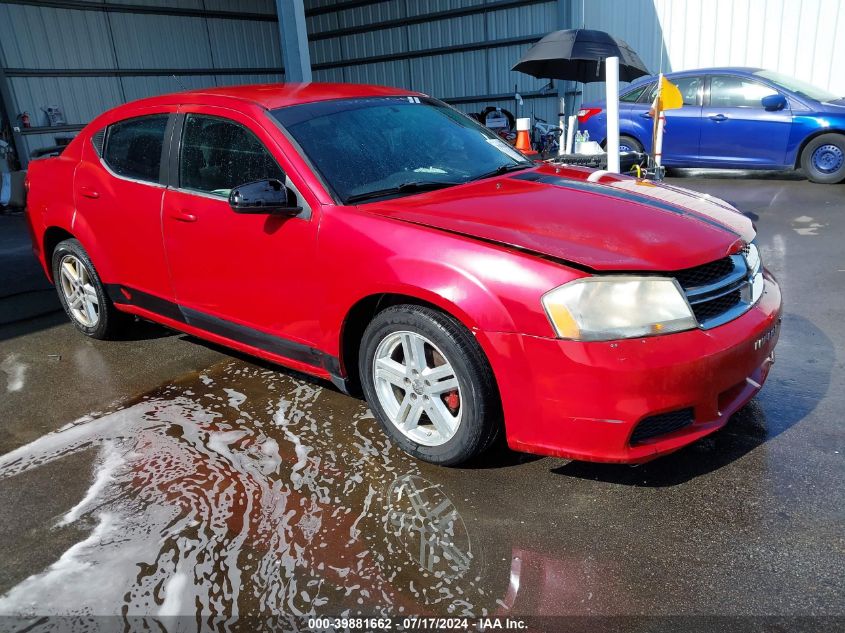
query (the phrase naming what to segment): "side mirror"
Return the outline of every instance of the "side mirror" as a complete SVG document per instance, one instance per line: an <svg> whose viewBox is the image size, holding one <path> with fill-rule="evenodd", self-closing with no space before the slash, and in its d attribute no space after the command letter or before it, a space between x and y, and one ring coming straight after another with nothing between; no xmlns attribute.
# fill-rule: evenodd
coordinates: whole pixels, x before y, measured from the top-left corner
<svg viewBox="0 0 845 633"><path fill-rule="evenodd" d="M229 204L235 213L248 214L274 214L290 216L294 216L302 211L302 207L298 206L295 193L278 180L274 179L267 179L243 184L231 190L229 197Z"/></svg>
<svg viewBox="0 0 845 633"><path fill-rule="evenodd" d="M775 94L773 95L769 95L761 99L761 103L765 110L770 111L778 111L787 107L787 99L782 94Z"/></svg>

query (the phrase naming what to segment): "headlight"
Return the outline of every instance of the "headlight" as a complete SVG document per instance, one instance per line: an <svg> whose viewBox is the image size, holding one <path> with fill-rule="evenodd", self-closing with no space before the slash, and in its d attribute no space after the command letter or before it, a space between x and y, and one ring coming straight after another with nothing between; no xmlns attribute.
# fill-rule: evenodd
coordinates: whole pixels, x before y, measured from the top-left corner
<svg viewBox="0 0 845 633"><path fill-rule="evenodd" d="M680 287L674 279L651 277L616 276L582 278L559 287L545 294L542 298L544 308L559 338L587 341L596 341L640 337L681 331L696 328L697 322Z"/></svg>

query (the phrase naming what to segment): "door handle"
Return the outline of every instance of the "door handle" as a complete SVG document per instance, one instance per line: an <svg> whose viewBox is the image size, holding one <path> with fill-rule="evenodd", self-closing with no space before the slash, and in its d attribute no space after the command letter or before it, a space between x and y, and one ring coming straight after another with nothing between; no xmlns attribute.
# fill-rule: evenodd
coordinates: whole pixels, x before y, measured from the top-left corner
<svg viewBox="0 0 845 633"><path fill-rule="evenodd" d="M93 199L99 198L100 194L95 190L89 187L85 186L80 186L80 194L85 197Z"/></svg>
<svg viewBox="0 0 845 633"><path fill-rule="evenodd" d="M171 211L170 216L172 219L183 222L194 222L197 220L197 216L189 211L183 210L178 210L174 211Z"/></svg>
<svg viewBox="0 0 845 633"><path fill-rule="evenodd" d="M652 118L652 115L649 113L651 112L642 112L641 114L640 112L640 117L645 118Z"/></svg>
<svg viewBox="0 0 845 633"><path fill-rule="evenodd" d="M709 118L714 121L719 122L724 121L728 119L728 117L723 114L719 113L720 114L709 115Z"/></svg>

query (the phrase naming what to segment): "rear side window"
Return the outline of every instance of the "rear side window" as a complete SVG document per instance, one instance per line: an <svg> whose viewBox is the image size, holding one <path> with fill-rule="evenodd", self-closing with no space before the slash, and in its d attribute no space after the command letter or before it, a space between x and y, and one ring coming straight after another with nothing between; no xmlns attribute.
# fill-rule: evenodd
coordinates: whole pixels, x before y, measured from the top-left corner
<svg viewBox="0 0 845 633"><path fill-rule="evenodd" d="M647 86L642 86L623 95L620 99L620 102L635 103L645 90Z"/></svg>
<svg viewBox="0 0 845 633"><path fill-rule="evenodd" d="M107 129L103 158L111 170L124 177L149 182L158 183L160 179L160 170L162 151L169 115L163 114L135 118L113 124Z"/></svg>
<svg viewBox="0 0 845 633"><path fill-rule="evenodd" d="M678 87L683 99L683 105L698 105L699 101L699 94L703 85L703 77L699 76L684 76L686 77L670 78L669 80ZM652 103L656 95L657 87L656 83L648 87L650 88L641 101Z"/></svg>
<svg viewBox="0 0 845 633"><path fill-rule="evenodd" d="M656 89L656 82L648 84L644 89L638 96L638 103L652 103Z"/></svg>
<svg viewBox="0 0 845 633"><path fill-rule="evenodd" d="M180 162L180 187L186 189L227 197L233 188L251 182L268 179L285 180L284 173L269 152L253 133L240 124L216 117L189 114L186 118L182 140Z"/></svg>

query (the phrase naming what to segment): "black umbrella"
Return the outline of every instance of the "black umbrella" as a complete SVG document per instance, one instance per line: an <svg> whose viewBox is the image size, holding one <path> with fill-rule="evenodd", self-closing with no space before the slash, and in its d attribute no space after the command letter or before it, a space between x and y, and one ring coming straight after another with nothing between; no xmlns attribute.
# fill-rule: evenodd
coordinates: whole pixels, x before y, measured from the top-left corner
<svg viewBox="0 0 845 633"><path fill-rule="evenodd" d="M605 65L601 63L606 57L619 57L619 80L629 82L649 73L639 56L631 49L627 43L602 31L582 29L571 29L552 32L533 45L519 61L513 66L512 70L522 72L538 78L567 80L585 83L605 81Z"/></svg>

